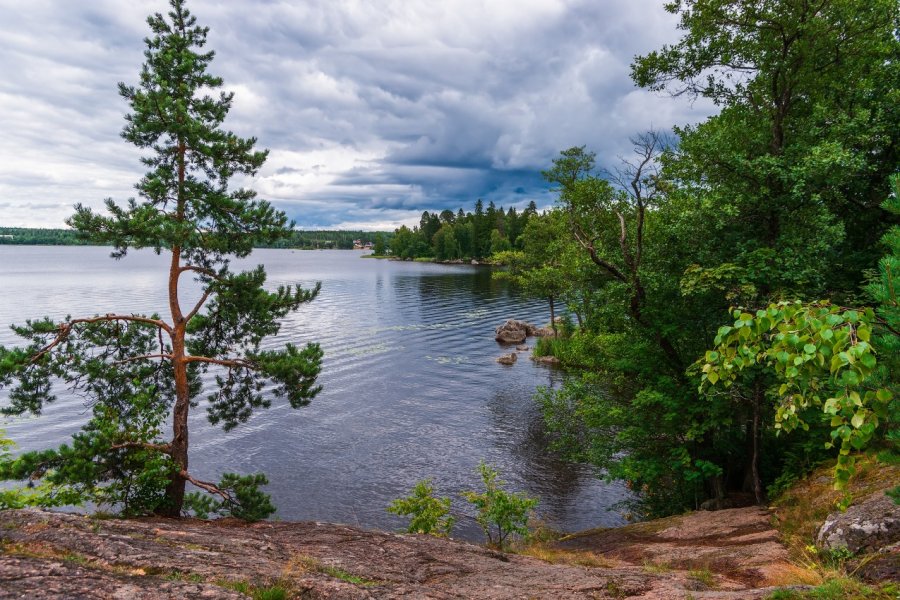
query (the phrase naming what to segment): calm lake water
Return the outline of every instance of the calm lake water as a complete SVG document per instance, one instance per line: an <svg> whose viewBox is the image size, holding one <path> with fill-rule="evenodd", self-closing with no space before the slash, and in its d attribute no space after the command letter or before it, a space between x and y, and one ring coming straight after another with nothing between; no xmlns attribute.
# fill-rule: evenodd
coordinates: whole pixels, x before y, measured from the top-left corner
<svg viewBox="0 0 900 600"><path fill-rule="evenodd" d="M496 466L513 489L526 491L540 500L539 515L554 526L568 531L623 523L621 516L608 508L627 497L623 487L599 482L589 469L564 463L548 450L533 392L540 385L557 385L562 375L523 356L510 368L494 362L503 351L493 340L493 329L509 317L544 323L548 318L546 304L519 297L503 283L492 281L488 268L363 259L354 251L258 250L235 267L265 264L271 285L322 282L321 295L285 321L278 341L321 342L325 355L320 382L325 388L310 406L296 410L277 402L228 434L207 424L203 404L192 412L190 467L195 476L216 480L221 472L266 472L279 519L333 521L387 529L400 529L405 521L384 511L391 500L407 493L417 480L431 476L440 495L452 495L459 520L453 537L481 539L460 491L480 488L475 468L482 459ZM5 325L47 315L56 318L112 312L165 313L167 261L151 252L135 252L119 262L110 259L106 248L0 246L0 345L16 344L18 339ZM83 399L62 393L40 418L7 419L2 425L23 450L60 445L87 419Z"/></svg>

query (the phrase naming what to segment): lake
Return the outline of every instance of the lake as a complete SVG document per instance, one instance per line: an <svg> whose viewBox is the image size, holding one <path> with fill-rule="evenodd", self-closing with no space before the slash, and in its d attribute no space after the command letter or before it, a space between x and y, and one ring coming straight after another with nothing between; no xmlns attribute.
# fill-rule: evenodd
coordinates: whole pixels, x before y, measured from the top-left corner
<svg viewBox="0 0 900 600"><path fill-rule="evenodd" d="M206 423L203 403L192 411L190 459L194 476L217 481L220 472L266 472L279 519L339 522L384 529L400 529L405 521L384 510L392 499L407 494L417 480L431 476L438 494L452 496L459 519L453 536L478 541L481 533L470 517L474 514L459 493L481 487L475 468L481 459L497 467L511 489L526 491L540 500L538 514L551 525L567 531L622 524L621 515L608 509L628 496L623 486L600 482L588 468L563 462L548 449L539 410L532 398L536 387L559 385L560 372L528 360L525 353L514 366L501 366L494 361L504 350L493 339L494 328L510 317L544 324L549 318L546 303L520 297L504 283L492 280L487 267L361 259L361 251L256 250L248 259L235 262L235 268L265 264L271 285L322 282L320 297L285 320L278 342L320 342L325 355L319 382L325 387L309 406L298 410L277 402L228 434ZM19 343L6 325L47 315L57 319L111 312L166 314L167 259L148 251L133 252L120 261L110 260L108 248L0 246L0 345ZM84 400L63 391L43 416L8 419L1 425L22 450L38 449L62 444L86 419ZM198 294L184 296L184 307Z"/></svg>

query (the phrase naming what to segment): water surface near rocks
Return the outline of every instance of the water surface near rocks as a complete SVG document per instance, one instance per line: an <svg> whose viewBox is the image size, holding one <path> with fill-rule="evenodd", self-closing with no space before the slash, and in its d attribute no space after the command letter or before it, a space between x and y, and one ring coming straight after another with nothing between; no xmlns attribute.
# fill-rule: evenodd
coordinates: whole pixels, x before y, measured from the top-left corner
<svg viewBox="0 0 900 600"><path fill-rule="evenodd" d="M492 281L488 268L362 259L357 251L258 250L235 266L266 265L271 285L322 282L321 295L285 321L278 341L321 342L325 355L320 382L325 388L309 407L296 410L276 401L271 409L260 411L248 422L227 434L205 422L203 403L191 416L191 471L200 478L217 479L219 472L266 472L280 519L342 522L396 530L404 521L384 511L390 500L405 494L421 478L432 477L439 493L454 497L455 512L472 514L459 492L480 486L475 468L481 458L495 465L513 489L524 490L540 499L539 514L554 526L566 530L621 524L620 516L606 509L626 497L622 487L599 482L587 468L563 463L548 449L532 394L537 386L557 384L561 374L521 357L516 364L507 368L494 362L503 351L493 340L493 329L506 318L520 318L543 324L547 319L546 304L520 297L501 282ZM118 262L108 258L109 249L90 247L34 247L0 246L0 344L17 343L6 325L46 315L56 318L122 311L166 314L167 260L148 251L134 252ZM41 418L9 419L2 425L22 449L37 449L61 443L87 418L84 400L62 392ZM479 540L480 533L470 518L460 517L454 536ZM185 306L197 295L192 284L183 302Z"/></svg>

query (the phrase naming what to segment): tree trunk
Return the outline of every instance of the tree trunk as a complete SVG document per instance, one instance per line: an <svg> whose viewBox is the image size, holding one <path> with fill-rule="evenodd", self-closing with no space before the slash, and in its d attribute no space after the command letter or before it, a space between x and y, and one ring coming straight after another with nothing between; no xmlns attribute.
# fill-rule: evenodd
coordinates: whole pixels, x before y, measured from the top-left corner
<svg viewBox="0 0 900 600"><path fill-rule="evenodd" d="M558 337L557 326L555 316L555 309L554 298L551 294L548 299L549 299L550 312L551 320L551 327L554 333L554 337Z"/></svg>
<svg viewBox="0 0 900 600"><path fill-rule="evenodd" d="M188 413L190 406L190 394L187 370L185 340L186 323L180 307L178 288L181 272L181 245L173 245L168 285L169 289L169 306L173 324L172 343L172 362L174 377L176 401L173 411L173 435L170 454L177 467L166 490L166 503L159 511L164 516L179 517L184 503L186 481L181 474L188 472ZM184 186L186 175L185 163L186 145L182 140L179 144L178 171L178 204L176 214L178 220L185 220L185 209Z"/></svg>
<svg viewBox="0 0 900 600"><path fill-rule="evenodd" d="M760 413L763 393L761 383L757 381L755 387L753 398L752 437L752 448L751 469L753 484L753 489L756 502L759 505L765 505L765 496L762 488L759 470L759 435Z"/></svg>
<svg viewBox="0 0 900 600"><path fill-rule="evenodd" d="M181 271L180 256L180 247L172 247L172 257L169 276L169 301L173 324L172 343L172 362L174 377L176 400L173 412L173 436L170 446L170 455L178 468L166 489L166 504L158 509L158 513L170 517L180 516L185 494L185 480L180 473L188 471L188 423L187 419L190 401L185 346L185 325L178 298L178 283Z"/></svg>

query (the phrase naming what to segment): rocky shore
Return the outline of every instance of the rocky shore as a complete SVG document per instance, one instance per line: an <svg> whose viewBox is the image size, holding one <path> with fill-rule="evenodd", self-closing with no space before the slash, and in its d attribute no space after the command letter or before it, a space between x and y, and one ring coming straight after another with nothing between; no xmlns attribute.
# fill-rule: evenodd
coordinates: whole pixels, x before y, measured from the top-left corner
<svg viewBox="0 0 900 600"><path fill-rule="evenodd" d="M233 521L145 519L119 520L33 510L0 511L0 598L92 599L121 598L148 600L176 598L234 599L252 597L331 599L397 598L472 599L550 598L555 599L621 598L765 598L774 586L802 582L763 509L745 508L677 517L618 529L588 532L564 539L550 550L549 559L502 553L468 543L419 535L402 535L313 522L266 522L251 524Z"/></svg>

